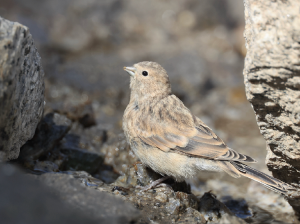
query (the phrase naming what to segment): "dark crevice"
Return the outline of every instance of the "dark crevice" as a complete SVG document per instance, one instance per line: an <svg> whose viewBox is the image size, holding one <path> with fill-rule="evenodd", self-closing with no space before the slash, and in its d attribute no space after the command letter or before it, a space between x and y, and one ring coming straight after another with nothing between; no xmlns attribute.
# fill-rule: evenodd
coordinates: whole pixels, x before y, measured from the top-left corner
<svg viewBox="0 0 300 224"><path fill-rule="evenodd" d="M299 73L296 75L292 75L294 76L298 76L300 75L298 70L294 70L290 68L286 67L278 66L257 66L259 67L251 68L249 71L249 73L255 73L262 70L273 69L284 69L290 71L294 73Z"/></svg>

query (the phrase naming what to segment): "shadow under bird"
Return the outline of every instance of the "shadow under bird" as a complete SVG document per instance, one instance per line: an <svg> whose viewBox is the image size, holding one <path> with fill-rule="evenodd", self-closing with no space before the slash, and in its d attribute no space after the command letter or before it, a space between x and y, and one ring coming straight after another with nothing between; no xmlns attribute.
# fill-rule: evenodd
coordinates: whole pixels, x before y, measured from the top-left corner
<svg viewBox="0 0 300 224"><path fill-rule="evenodd" d="M236 178L243 176L247 177L260 183L273 191L288 195L288 192L296 190L294 187L275 178L244 164L257 162L250 157L239 153L230 148L206 125L197 117L193 115L190 111L176 96L172 94L169 79L166 71L158 63L145 61L136 64L132 67L123 67L130 75L130 86L131 90L130 101L124 113L123 120L123 128L128 142L134 152L143 164L151 168L163 177L145 187L143 190L147 190L154 187L158 184L170 177L179 182L189 178L193 178L197 172L205 170L221 172L223 171Z"/></svg>

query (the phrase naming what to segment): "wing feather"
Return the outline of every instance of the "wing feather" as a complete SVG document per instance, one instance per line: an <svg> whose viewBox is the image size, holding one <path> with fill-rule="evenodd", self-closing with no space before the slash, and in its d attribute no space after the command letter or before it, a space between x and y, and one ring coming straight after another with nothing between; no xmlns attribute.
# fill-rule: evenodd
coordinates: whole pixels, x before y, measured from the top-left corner
<svg viewBox="0 0 300 224"><path fill-rule="evenodd" d="M192 115L191 113L177 97L173 95L171 95L159 101L153 108L149 106L148 110L151 111L150 116L146 113L135 121L136 123L135 127L137 127L136 132L137 136L143 141L148 144L156 147L166 152L171 150L175 151L179 151L192 156L196 156L223 161L229 161L227 160L246 162L255 162L255 160L248 156L243 155L226 146L226 144L207 126L198 118ZM147 108L143 110L147 111Z"/></svg>

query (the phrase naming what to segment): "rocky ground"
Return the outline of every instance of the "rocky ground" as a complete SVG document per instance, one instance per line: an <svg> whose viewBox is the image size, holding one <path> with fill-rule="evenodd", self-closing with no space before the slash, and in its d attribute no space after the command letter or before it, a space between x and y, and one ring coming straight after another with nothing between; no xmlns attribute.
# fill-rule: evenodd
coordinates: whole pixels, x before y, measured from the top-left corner
<svg viewBox="0 0 300 224"><path fill-rule="evenodd" d="M36 207L46 212L45 205L51 207L49 214L59 214L68 221L87 220L91 223L100 221L110 223L246 223L291 223L295 221L294 213L284 198L247 179L234 179L225 174L199 173L199 177L184 183L167 182L163 186L147 192L141 192L138 186L144 186L159 176L141 165L126 142L121 127L122 115L129 99L129 78L122 68L144 60L158 61L169 73L173 91L192 111L214 130L229 146L258 160L254 167L264 172L269 172L264 163L266 155L265 142L258 129L253 111L245 96L242 71L244 64L245 49L243 36L244 24L244 11L242 2L209 0L198 2L190 0L186 1L157 1L131 0L126 2L117 0L103 1L69 1L47 0L43 1L25 0L4 0L0 9L0 16L13 21L17 21L28 26L41 56L45 74L45 100L44 115L33 137L21 149L19 158L0 168L3 181L7 182L6 192L10 188L21 192L23 201L33 202L23 214L32 214ZM10 208L4 206L11 202L0 203L0 210L7 214ZM39 199L46 202L40 205L33 203ZM57 209L58 201L62 201L61 210ZM20 209L26 205L14 203ZM36 197L28 197L36 191ZM21 177L15 182L14 176ZM49 218L48 223L56 221ZM18 165L22 171L13 166ZM26 174L19 174L25 170Z"/></svg>

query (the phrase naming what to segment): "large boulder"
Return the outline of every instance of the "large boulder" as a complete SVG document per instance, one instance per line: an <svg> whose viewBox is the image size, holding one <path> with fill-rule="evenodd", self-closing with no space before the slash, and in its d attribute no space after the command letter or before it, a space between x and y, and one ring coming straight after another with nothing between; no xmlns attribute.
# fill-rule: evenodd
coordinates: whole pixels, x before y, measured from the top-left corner
<svg viewBox="0 0 300 224"><path fill-rule="evenodd" d="M300 145L299 141L300 137L300 59L300 21L299 12L300 4L299 0L281 1L245 0L245 16L246 24L245 33L247 52L245 63L244 76L247 98L251 103L256 115L257 122L261 132L267 143L267 147L268 153L266 161L268 167L275 177L296 187L300 187L300 155L299 151ZM300 215L300 205L299 200L288 199L298 215Z"/></svg>
<svg viewBox="0 0 300 224"><path fill-rule="evenodd" d="M6 20L0 17L0 161L5 161L17 158L19 154L20 148L25 142L33 137L36 127L42 116L44 105L44 72L41 63L41 59L34 45L33 39L27 27L20 24Z"/></svg>

